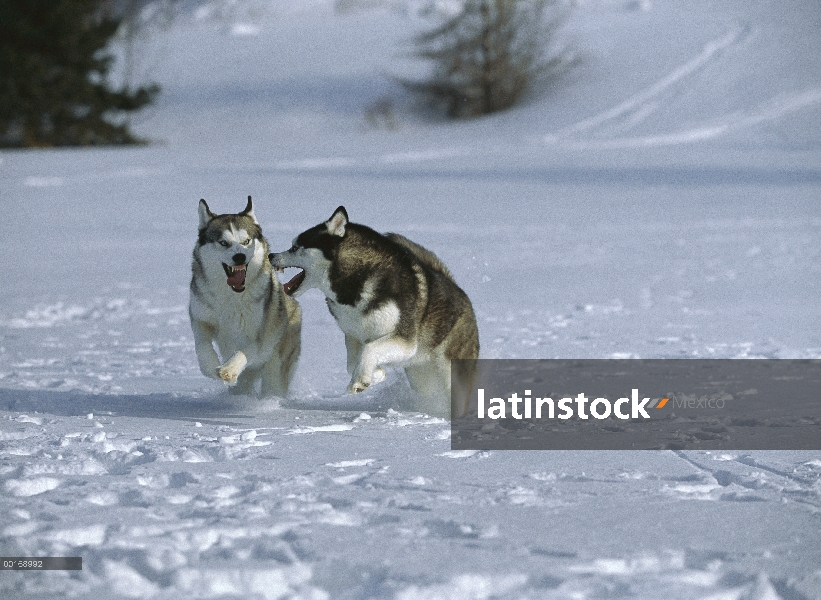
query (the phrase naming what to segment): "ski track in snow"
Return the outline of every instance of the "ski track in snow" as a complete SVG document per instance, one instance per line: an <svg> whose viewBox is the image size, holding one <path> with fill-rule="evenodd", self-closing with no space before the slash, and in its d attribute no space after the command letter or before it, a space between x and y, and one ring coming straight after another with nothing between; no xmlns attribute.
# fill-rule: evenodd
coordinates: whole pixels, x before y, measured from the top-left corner
<svg viewBox="0 0 821 600"><path fill-rule="evenodd" d="M741 27L728 31L725 35L706 44L701 54L692 59L670 73L649 87L635 94L622 103L597 115L581 121L557 133L547 137L545 141L553 141L558 138L589 131L616 120L627 120L632 124L638 123L643 117L647 115L652 106L651 102L669 88L684 81L697 72L706 64L717 59L723 51L741 42L750 32L749 27Z"/></svg>
<svg viewBox="0 0 821 600"><path fill-rule="evenodd" d="M638 137L612 137L609 132L620 132L634 128L659 108L659 97L677 86L683 86L707 65L719 61L724 53L743 44L753 33L752 26L746 25L729 30L726 34L707 43L701 53L660 79L652 85L636 93L623 102L592 117L580 121L557 132L546 135L543 142L550 144L559 144L577 149L602 149L635 148L677 145L709 140L735 130L754 126L806 108L821 102L821 88L811 88L797 94L778 96L760 104L749 112L725 115L710 122L681 131Z"/></svg>

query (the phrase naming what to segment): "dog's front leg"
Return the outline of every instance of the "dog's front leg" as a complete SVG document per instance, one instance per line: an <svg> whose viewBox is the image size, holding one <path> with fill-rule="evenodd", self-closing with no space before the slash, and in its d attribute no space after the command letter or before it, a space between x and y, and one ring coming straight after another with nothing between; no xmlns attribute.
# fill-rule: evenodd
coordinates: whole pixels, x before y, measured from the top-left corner
<svg viewBox="0 0 821 600"><path fill-rule="evenodd" d="M220 365L219 357L213 345L214 329L209 325L203 322L192 319L192 329L194 337L195 349L199 367L204 376L211 378L221 378L217 372Z"/></svg>
<svg viewBox="0 0 821 600"><path fill-rule="evenodd" d="M349 375L353 376L359 363L363 345L359 340L346 333L345 336L345 343L347 351L347 370ZM381 382L386 378L386 374L384 368L380 366L376 366L372 371L370 384L376 384ZM363 389L354 390L349 386L349 393L361 392Z"/></svg>
<svg viewBox="0 0 821 600"><path fill-rule="evenodd" d="M414 356L418 345L402 338L386 336L363 345L348 389L348 393L359 393L372 384L384 380L385 376L384 370L380 365L401 363L408 360Z"/></svg>
<svg viewBox="0 0 821 600"><path fill-rule="evenodd" d="M230 386L237 385L237 378L246 370L257 370L261 368L273 352L273 348L266 348L257 343L251 343L245 345L241 350L237 350L232 357L217 369L217 376Z"/></svg>
<svg viewBox="0 0 821 600"><path fill-rule="evenodd" d="M245 354L241 351L237 351L226 363L218 367L216 370L218 377L224 381L227 385L232 386L236 385L239 376L248 364L248 360Z"/></svg>

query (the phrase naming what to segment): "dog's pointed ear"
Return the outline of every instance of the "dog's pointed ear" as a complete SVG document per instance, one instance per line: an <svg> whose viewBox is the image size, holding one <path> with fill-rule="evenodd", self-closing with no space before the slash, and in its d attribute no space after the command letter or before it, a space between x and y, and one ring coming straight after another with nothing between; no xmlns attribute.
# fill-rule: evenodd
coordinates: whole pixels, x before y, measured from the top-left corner
<svg viewBox="0 0 821 600"><path fill-rule="evenodd" d="M199 203L198 209L199 219L199 229L204 229L207 225L211 219L213 219L216 215L211 212L205 200L201 199Z"/></svg>
<svg viewBox="0 0 821 600"><path fill-rule="evenodd" d="M252 218L256 223L257 221L254 213L252 201L252 198L249 194L247 204L244 210L239 214L243 216L248 216Z"/></svg>
<svg viewBox="0 0 821 600"><path fill-rule="evenodd" d="M331 218L326 223L328 229L328 233L335 236L342 237L345 235L345 229L348 222L348 216L344 206L339 206L333 214Z"/></svg>

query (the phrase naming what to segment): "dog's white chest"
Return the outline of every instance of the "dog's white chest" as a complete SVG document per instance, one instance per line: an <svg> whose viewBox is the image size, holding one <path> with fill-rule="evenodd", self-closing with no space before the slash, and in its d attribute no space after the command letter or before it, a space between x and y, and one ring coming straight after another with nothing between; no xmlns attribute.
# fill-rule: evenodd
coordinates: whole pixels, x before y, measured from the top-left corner
<svg viewBox="0 0 821 600"><path fill-rule="evenodd" d="M221 303L212 316L216 326L216 337L218 345L223 353L228 353L245 347L259 338L264 325L264 307L240 301Z"/></svg>
<svg viewBox="0 0 821 600"><path fill-rule="evenodd" d="M369 311L364 311L359 307L340 304L329 300L328 305L340 328L345 333L362 342L366 343L392 333L396 328L399 321L400 313L399 309L395 303L390 301L376 309Z"/></svg>
<svg viewBox="0 0 821 600"><path fill-rule="evenodd" d="M235 332L241 336L248 338L254 337L255 332L258 332L261 326L261 316L254 313L257 312L247 307L243 307L238 310L233 310L227 311L222 316L223 325L222 329L229 330Z"/></svg>

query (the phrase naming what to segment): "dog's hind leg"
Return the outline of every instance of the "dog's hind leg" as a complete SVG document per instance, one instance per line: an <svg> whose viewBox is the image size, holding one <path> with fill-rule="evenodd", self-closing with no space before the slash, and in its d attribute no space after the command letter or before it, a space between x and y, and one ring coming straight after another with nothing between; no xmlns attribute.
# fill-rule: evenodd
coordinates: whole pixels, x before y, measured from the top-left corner
<svg viewBox="0 0 821 600"><path fill-rule="evenodd" d="M286 396L297 365L298 350L281 359L274 358L262 367L262 373L260 393L260 397L276 397L285 398Z"/></svg>
<svg viewBox="0 0 821 600"><path fill-rule="evenodd" d="M283 338L278 345L271 359L261 368L261 383L260 398L275 397L285 398L287 393L290 381L296 366L299 345L289 344L287 338Z"/></svg>
<svg viewBox="0 0 821 600"><path fill-rule="evenodd" d="M285 398L291 381L295 372L301 347L300 334L301 322L292 322L289 326L288 331L279 342L273 356L261 369L261 382L260 397L278 397Z"/></svg>
<svg viewBox="0 0 821 600"><path fill-rule="evenodd" d="M467 359L465 360L454 360L451 364L452 382L451 405L451 413L453 418L461 417L467 414L470 409L477 375L477 363L476 359Z"/></svg>
<svg viewBox="0 0 821 600"><path fill-rule="evenodd" d="M405 371L410 387L420 396L415 408L421 412L441 417L448 417L450 413L451 403L450 399L451 379L450 361L440 358L435 358L427 361L406 366Z"/></svg>
<svg viewBox="0 0 821 600"><path fill-rule="evenodd" d="M274 358L264 365L262 369L262 377L260 393L260 397L279 397L284 398L287 393L289 380L287 372L288 366L283 362Z"/></svg>

